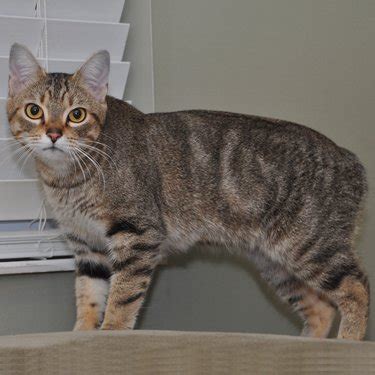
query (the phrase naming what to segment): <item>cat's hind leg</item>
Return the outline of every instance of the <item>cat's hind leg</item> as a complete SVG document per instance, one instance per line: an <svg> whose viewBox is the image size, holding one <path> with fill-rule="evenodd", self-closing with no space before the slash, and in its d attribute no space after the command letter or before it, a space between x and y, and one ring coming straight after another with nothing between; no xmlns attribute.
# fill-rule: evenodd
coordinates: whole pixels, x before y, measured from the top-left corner
<svg viewBox="0 0 375 375"><path fill-rule="evenodd" d="M299 315L303 322L304 326L301 335L310 337L323 338L327 337L330 331L336 312L336 307L315 290L309 287L286 270L286 268L270 259L262 254L258 254L255 258L255 262L263 278L274 290L281 300L287 304Z"/></svg>
<svg viewBox="0 0 375 375"><path fill-rule="evenodd" d="M367 278L358 262L358 260L350 245L340 244L331 244L326 247L309 251L294 265L296 276L322 295L336 305L341 315L341 320L339 331L338 338L360 340L364 338L366 330L369 311L369 284Z"/></svg>
<svg viewBox="0 0 375 375"><path fill-rule="evenodd" d="M290 304L294 309L303 319L304 323L304 327L301 333L302 336L321 338L326 338L329 334L337 311L336 307L321 295L311 288L304 287L302 297L300 300Z"/></svg>

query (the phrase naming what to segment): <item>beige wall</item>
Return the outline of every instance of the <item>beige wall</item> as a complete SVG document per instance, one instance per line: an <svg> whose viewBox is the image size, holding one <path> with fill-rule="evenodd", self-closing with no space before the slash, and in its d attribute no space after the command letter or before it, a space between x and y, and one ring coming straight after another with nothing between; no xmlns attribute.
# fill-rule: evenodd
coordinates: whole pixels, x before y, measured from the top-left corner
<svg viewBox="0 0 375 375"><path fill-rule="evenodd" d="M156 111L195 108L211 108L277 117L305 124L327 135L339 144L356 152L367 167L370 185L367 216L359 248L373 285L375 285L375 254L373 250L375 218L374 178L375 174L374 150L375 56L374 40L375 32L375 2L370 0L250 0L152 0ZM270 296L249 275L245 266L222 258L193 255L188 258L179 258L179 264L161 273L151 298L150 309L155 312L146 314L145 326L157 325L163 328L238 330L257 332L297 333L296 325L270 300ZM371 312L370 337L375 340L375 313ZM166 316L163 324L154 320L157 314Z"/></svg>

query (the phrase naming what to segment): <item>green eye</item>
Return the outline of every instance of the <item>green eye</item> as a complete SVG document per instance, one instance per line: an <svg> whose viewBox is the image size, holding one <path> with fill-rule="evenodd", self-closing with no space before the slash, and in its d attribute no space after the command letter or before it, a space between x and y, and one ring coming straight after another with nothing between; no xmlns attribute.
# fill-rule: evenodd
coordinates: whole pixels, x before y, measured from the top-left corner
<svg viewBox="0 0 375 375"><path fill-rule="evenodd" d="M35 103L31 103L26 106L25 111L26 114L29 118L34 120L42 118L43 114L43 110L36 104Z"/></svg>
<svg viewBox="0 0 375 375"><path fill-rule="evenodd" d="M68 115L68 122L70 122L76 124L80 123L84 121L86 117L86 110L83 108L74 108Z"/></svg>

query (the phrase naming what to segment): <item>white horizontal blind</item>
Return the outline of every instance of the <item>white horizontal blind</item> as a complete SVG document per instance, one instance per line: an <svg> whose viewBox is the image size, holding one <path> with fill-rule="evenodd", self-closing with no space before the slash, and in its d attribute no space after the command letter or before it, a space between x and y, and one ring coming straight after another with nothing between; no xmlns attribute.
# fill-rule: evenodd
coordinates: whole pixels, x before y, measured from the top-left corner
<svg viewBox="0 0 375 375"><path fill-rule="evenodd" d="M131 63L122 61L130 24L119 23L125 0L0 0L0 220L25 220L34 219L38 216L42 203L42 199L32 160L17 160L17 155L13 155L8 141L11 137L8 126L6 112L6 102L8 78L8 57L11 45L15 42L21 43L29 48L49 72L74 72L95 50L106 49L111 53L111 70L109 84L109 94L122 99ZM62 239L47 242L56 234L46 230L46 233L19 232L15 233L0 232L0 273L14 273L21 261L25 272L32 272L44 269L45 262L41 258L50 259L49 267L64 270L73 268L72 259L64 259L70 255ZM51 250L51 245L54 250L49 252L45 249Z"/></svg>
<svg viewBox="0 0 375 375"><path fill-rule="evenodd" d="M66 244L60 234L58 230L49 230L42 232L33 231L23 232L0 232L0 243L2 244L0 254L0 274L10 274L19 273L21 269L23 273L39 272L50 271L66 271L74 269L74 262L71 251L67 248Z"/></svg>

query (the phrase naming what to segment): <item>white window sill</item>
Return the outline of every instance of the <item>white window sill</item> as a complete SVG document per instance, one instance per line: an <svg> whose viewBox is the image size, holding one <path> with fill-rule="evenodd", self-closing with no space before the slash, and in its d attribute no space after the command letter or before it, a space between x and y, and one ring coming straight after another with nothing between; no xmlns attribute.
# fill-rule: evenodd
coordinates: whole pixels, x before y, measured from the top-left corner
<svg viewBox="0 0 375 375"><path fill-rule="evenodd" d="M0 264L0 275L20 274L33 273L55 272L74 271L74 260L70 258L68 259L54 259L19 261L5 262Z"/></svg>

